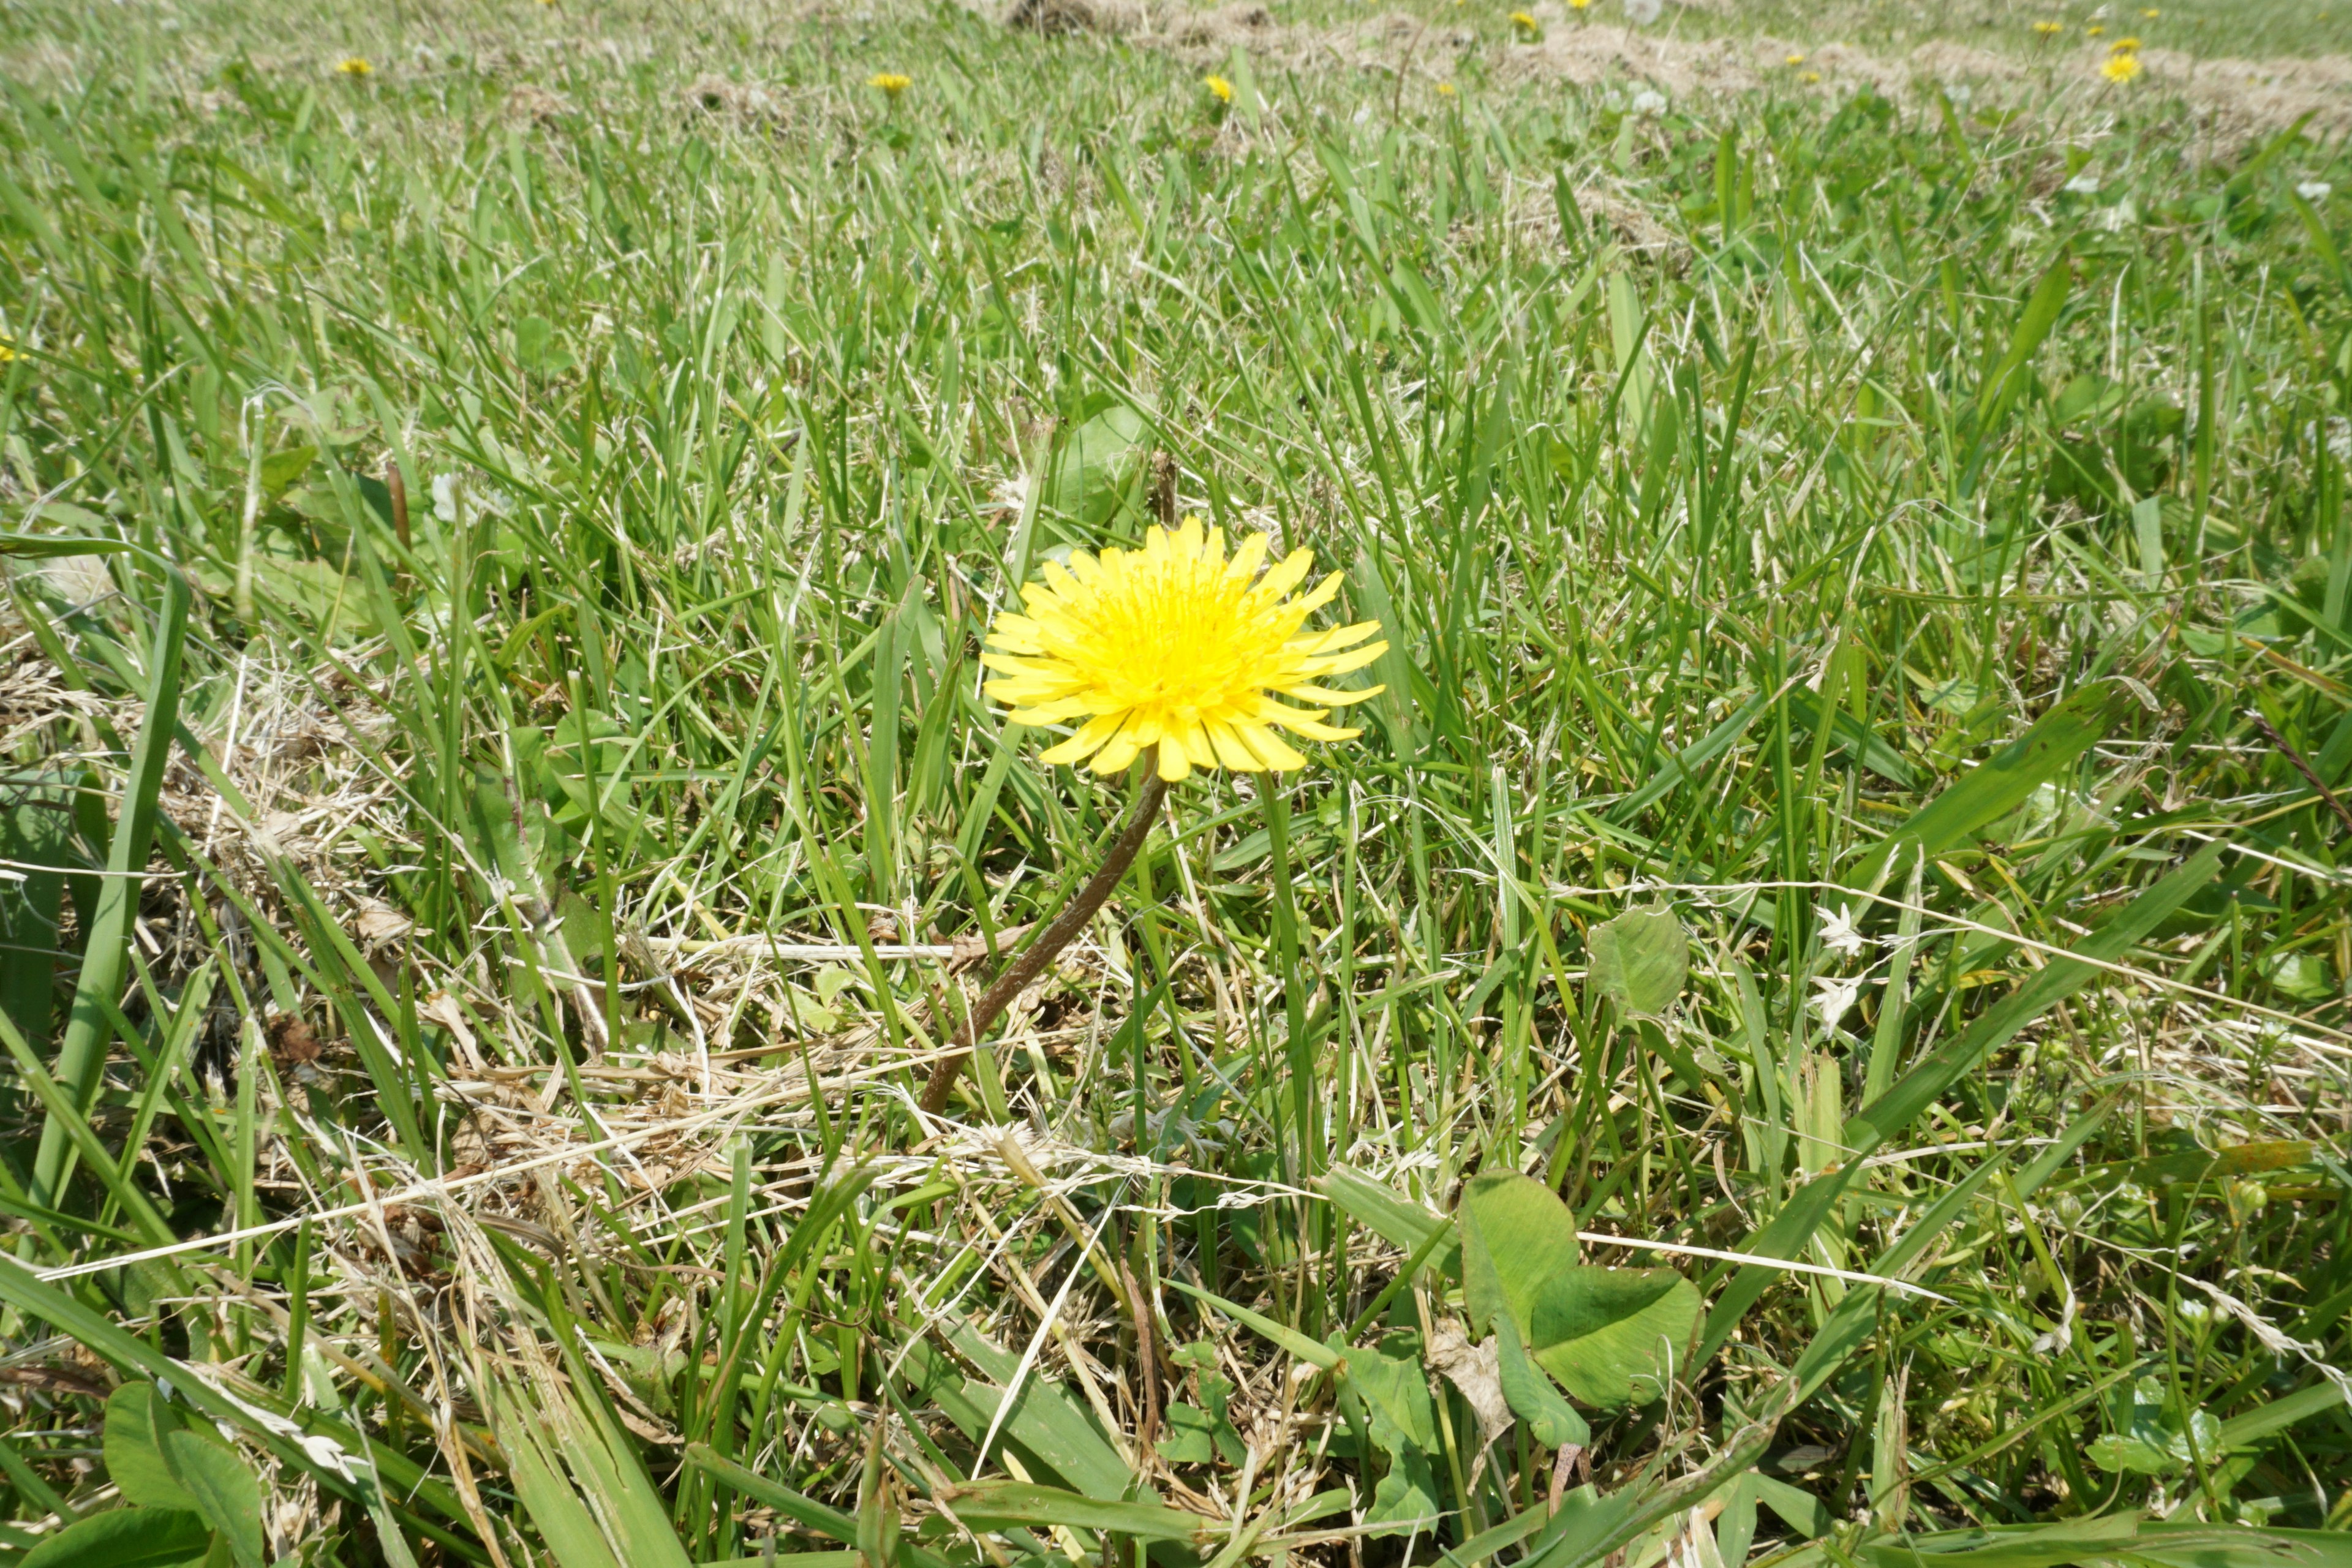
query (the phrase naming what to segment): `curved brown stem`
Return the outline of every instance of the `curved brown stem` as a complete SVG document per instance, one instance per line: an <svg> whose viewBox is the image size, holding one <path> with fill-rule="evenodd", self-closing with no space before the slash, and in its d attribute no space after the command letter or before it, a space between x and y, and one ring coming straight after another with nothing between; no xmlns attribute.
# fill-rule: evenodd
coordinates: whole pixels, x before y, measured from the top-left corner
<svg viewBox="0 0 2352 1568"><path fill-rule="evenodd" d="M1153 766L1137 795L1130 815L1095 874L1034 941L1011 961L970 1011L968 1019L953 1038L956 1052L936 1063L919 1103L927 1115L942 1113L957 1079L973 1047L1013 999L1061 952L1101 908L1134 860L1165 797L1167 785Z"/></svg>

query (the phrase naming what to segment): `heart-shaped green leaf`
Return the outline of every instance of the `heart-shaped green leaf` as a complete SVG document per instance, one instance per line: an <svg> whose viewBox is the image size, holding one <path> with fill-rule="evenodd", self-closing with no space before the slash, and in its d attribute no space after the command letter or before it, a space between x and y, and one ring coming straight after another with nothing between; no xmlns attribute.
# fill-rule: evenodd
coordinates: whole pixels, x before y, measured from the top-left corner
<svg viewBox="0 0 2352 1568"><path fill-rule="evenodd" d="M1458 1216L1464 1248L1465 1305L1474 1336L1485 1335L1496 1314L1507 1311L1524 1333L1528 1329L1537 1299L1549 1279L1580 1264L1573 1217L1558 1196L1539 1182L1516 1173L1474 1178L1464 1195Z"/></svg>
<svg viewBox="0 0 2352 1568"><path fill-rule="evenodd" d="M133 1507L90 1515L37 1544L19 1562L19 1568L189 1568L203 1562L213 1542L211 1533L198 1514L182 1510Z"/></svg>
<svg viewBox="0 0 2352 1568"><path fill-rule="evenodd" d="M1670 910L1629 910L1594 927L1589 937L1591 979L1629 1015L1662 1016L1681 994L1688 973L1688 937L1680 921Z"/></svg>
<svg viewBox="0 0 2352 1568"><path fill-rule="evenodd" d="M1528 1355L1519 1331L1508 1313L1500 1313L1493 1320L1498 1345L1498 1374L1503 1394L1513 1413L1527 1423L1530 1435L1547 1447L1582 1447L1590 1444L1591 1428Z"/></svg>
<svg viewBox="0 0 2352 1568"><path fill-rule="evenodd" d="M1553 1277L1536 1303L1529 1328L1535 1360L1578 1399L1599 1407L1620 1407L1637 1397L1654 1398L1688 1353L1702 1304L1698 1292L1679 1272L1666 1268L1615 1268L1584 1266Z"/></svg>
<svg viewBox="0 0 2352 1568"><path fill-rule="evenodd" d="M181 1424L153 1384L140 1381L119 1387L107 1401L101 1441L109 1475L126 1501L146 1508L195 1511L196 1499L181 1484L163 1449L163 1436L178 1430Z"/></svg>
<svg viewBox="0 0 2352 1568"><path fill-rule="evenodd" d="M260 1521L261 1498L256 1476L235 1451L194 1431L183 1430L163 1434L163 1449L180 1483L194 1499L198 1514L227 1542L238 1568L259 1568L264 1549Z"/></svg>

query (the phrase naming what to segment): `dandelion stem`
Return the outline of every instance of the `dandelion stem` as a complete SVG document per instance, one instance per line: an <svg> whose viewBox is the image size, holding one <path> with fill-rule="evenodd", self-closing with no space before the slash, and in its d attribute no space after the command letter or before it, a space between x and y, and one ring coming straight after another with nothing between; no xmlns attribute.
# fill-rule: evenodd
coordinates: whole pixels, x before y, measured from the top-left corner
<svg viewBox="0 0 2352 1568"><path fill-rule="evenodd" d="M1145 753L1146 778L1137 795L1130 814L1094 875L1037 938L1011 960L972 1007L966 1022L954 1037L955 1053L936 1064L919 1102L926 1115L942 1113L956 1081L973 1047L1017 994L1036 978L1097 912L1133 862L1165 797L1168 785L1160 774L1156 753Z"/></svg>

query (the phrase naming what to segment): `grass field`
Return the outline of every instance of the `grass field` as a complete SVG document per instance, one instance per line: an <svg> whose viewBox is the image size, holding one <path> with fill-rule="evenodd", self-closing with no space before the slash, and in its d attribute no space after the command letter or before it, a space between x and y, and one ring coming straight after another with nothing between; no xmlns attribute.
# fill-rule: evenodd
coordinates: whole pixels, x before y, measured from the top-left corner
<svg viewBox="0 0 2352 1568"><path fill-rule="evenodd" d="M1103 1567L1902 1568L2327 1568L2352 1561L2352 174L2326 58L2294 65L2312 112L2197 95L2196 57L2327 57L2352 27L2346 7L1675 9L1650 32L1697 48L1979 49L1974 79L1789 61L1730 97L1617 75L1579 87L1541 61L1622 12L1339 5L1045 37L946 5L397 6L346 16L257 0L232 7L17 5L0 23L0 493L7 516L0 855L0 1552L28 1566L197 1563ZM1139 781L1060 768L981 686L989 623L1042 570L1193 514L1343 574L1323 624L1381 624L1361 729L1281 776L1206 770L1174 786L1110 900L989 1033L938 1118L918 1104L972 998L1096 869ZM2148 72L2111 84L2090 26L2144 32Z"/></svg>

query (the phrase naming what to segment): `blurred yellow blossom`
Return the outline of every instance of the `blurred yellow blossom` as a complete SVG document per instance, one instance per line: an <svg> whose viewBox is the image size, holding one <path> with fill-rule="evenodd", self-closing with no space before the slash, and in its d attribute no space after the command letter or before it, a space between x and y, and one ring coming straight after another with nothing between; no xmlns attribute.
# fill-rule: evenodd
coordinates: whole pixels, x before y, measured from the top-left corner
<svg viewBox="0 0 2352 1568"><path fill-rule="evenodd" d="M1234 100L1234 89L1230 82L1220 75L1211 74L1202 79L1203 84L1209 92L1223 104L1229 104Z"/></svg>
<svg viewBox="0 0 2352 1568"><path fill-rule="evenodd" d="M912 84L910 78L904 74L882 71L869 78L866 85L882 91L894 100Z"/></svg>
<svg viewBox="0 0 2352 1568"><path fill-rule="evenodd" d="M366 58L360 57L348 57L339 61L334 68L340 74L354 78L364 78L372 74L373 67Z"/></svg>
<svg viewBox="0 0 2352 1568"><path fill-rule="evenodd" d="M2120 84L2132 81L2143 73L2143 65L2136 54L2125 53L2111 56L2100 68L2100 74L2110 82Z"/></svg>

